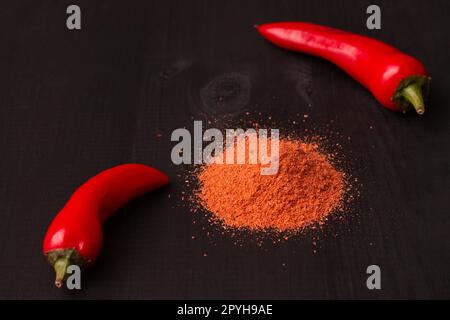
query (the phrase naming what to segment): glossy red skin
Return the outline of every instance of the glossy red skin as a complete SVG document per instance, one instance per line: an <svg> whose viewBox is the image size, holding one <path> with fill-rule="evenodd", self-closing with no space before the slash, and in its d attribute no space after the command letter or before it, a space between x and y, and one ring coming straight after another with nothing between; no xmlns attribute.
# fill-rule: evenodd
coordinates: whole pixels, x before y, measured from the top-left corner
<svg viewBox="0 0 450 320"><path fill-rule="evenodd" d="M117 210L132 199L169 183L168 177L163 173L146 165L136 164L124 164L106 170L91 178L77 189L63 208L54 219L47 230L43 245L44 254L57 249L66 249L75 248L82 257L88 264L94 261L99 254L102 244L102 224Z"/></svg>
<svg viewBox="0 0 450 320"><path fill-rule="evenodd" d="M282 22L265 24L256 27L261 35L274 44L285 49L314 55L325 59L335 64L367 88L385 108L400 111L399 107L393 102L392 98L402 79L418 75L426 76L426 71L422 63L410 56L403 53L391 46L371 38L354 34L340 30L309 23L299 22Z"/></svg>

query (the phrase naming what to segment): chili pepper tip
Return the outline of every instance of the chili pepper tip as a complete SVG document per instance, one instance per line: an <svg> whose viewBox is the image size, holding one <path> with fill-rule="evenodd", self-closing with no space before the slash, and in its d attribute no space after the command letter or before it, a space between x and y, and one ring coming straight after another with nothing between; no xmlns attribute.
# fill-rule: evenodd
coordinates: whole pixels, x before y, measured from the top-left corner
<svg viewBox="0 0 450 320"><path fill-rule="evenodd" d="M67 267L71 264L68 258L61 258L56 261L54 265L54 269L56 273L55 285L57 288L61 288L63 284L66 274Z"/></svg>
<svg viewBox="0 0 450 320"><path fill-rule="evenodd" d="M422 89L420 85L416 83L411 83L411 84L402 89L401 93L404 98L410 103L411 103L415 110L416 110L417 114L421 115L424 114L425 110L424 103L422 95Z"/></svg>

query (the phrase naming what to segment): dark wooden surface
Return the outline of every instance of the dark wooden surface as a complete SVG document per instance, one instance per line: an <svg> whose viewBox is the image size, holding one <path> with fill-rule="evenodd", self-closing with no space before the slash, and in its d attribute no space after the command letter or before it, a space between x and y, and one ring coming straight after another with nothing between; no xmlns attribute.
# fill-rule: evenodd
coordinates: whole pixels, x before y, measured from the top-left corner
<svg viewBox="0 0 450 320"><path fill-rule="evenodd" d="M365 26L365 9L372 1L49 1L8 1L0 6L0 298L266 298L270 299L319 298L450 298L449 113L448 96L450 1L376 1L382 8L382 31L368 31ZM170 134L175 128L192 125L192 119L206 120L230 113L237 120L247 111L272 115L286 128L297 114L309 113L308 123L294 127L300 132L306 127L321 132L327 125L342 138L337 138L355 175L362 184L360 197L346 217L326 226L313 246L313 235L300 236L278 245L267 243L261 248L253 241L242 241L242 248L187 210L180 199L180 192L187 191L178 175L183 170L170 163ZM380 108L368 92L329 63L309 57L285 52L266 43L254 30L253 24L280 20L303 20L325 24L376 37L412 54L424 62L433 78L431 99L425 117L395 114ZM48 224L78 185L101 170L123 162L141 162L167 171L173 181L172 186L131 203L105 225L105 245L94 269L83 274L83 290L75 292L54 289L53 274L41 254L41 243ZM65 8L73 2L82 7L82 30L74 32L65 28ZM366 289L366 267L371 264L381 265L383 290L375 292ZM214 80L226 102L214 106L214 91L202 92Z"/></svg>

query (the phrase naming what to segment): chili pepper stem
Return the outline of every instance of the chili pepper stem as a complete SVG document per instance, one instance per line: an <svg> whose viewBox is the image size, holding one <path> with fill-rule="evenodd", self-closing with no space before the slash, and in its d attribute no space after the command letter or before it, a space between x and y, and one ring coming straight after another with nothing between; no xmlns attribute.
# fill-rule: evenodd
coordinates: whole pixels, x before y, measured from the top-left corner
<svg viewBox="0 0 450 320"><path fill-rule="evenodd" d="M60 258L56 261L54 265L54 269L56 273L55 285L57 288L61 288L66 275L67 268L70 264L70 262L68 258L64 257L65 258Z"/></svg>
<svg viewBox="0 0 450 320"><path fill-rule="evenodd" d="M402 89L401 93L404 98L413 105L414 108L419 115L422 115L425 111L424 103L422 95L422 90L421 86L417 83L411 83L411 84Z"/></svg>

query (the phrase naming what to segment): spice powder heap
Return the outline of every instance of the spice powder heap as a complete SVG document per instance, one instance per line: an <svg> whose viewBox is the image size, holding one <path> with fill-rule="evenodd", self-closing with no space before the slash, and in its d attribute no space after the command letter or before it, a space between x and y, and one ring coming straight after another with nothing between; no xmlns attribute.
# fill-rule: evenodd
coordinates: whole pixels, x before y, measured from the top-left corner
<svg viewBox="0 0 450 320"><path fill-rule="evenodd" d="M345 188L344 174L333 167L326 155L320 152L317 143L306 143L299 140L280 138L279 143L279 172L274 175L260 175L261 164L220 164L212 163L204 166L198 173L199 188L196 195L201 205L213 214L213 218L219 220L225 227L242 228L253 230L273 230L281 232L297 231L317 224L322 225L329 214L336 210L341 206Z"/></svg>

